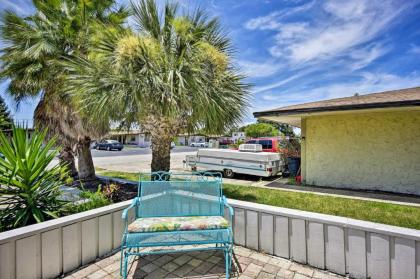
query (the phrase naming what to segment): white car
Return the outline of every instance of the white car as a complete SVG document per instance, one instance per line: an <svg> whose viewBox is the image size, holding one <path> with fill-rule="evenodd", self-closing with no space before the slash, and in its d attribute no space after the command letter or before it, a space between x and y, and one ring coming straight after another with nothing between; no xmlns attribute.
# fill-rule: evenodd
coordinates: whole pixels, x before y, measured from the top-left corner
<svg viewBox="0 0 420 279"><path fill-rule="evenodd" d="M207 148L209 146L208 142L192 142L194 143L190 143L190 147L198 147Z"/></svg>

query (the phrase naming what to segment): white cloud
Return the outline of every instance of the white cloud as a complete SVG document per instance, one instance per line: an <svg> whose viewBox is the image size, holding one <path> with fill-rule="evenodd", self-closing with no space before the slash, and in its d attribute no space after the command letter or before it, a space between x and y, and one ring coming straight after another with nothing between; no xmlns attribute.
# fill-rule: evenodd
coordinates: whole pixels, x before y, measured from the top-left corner
<svg viewBox="0 0 420 279"><path fill-rule="evenodd" d="M310 87L306 84L303 84L288 88L280 92L273 92L264 94L262 97L263 102L257 106L263 110L302 103L324 100L328 99L352 96L356 93L363 95L369 93L380 92L405 88L420 86L420 73L414 72L409 75L401 76L384 72L375 73L369 72L363 72L359 78L351 82L342 81L320 86Z"/></svg>
<svg viewBox="0 0 420 279"><path fill-rule="evenodd" d="M299 38L303 38L308 35L309 29L309 23L303 22L298 22L296 23L290 23L282 25L279 25L279 32L275 37L276 41L285 40L295 40Z"/></svg>
<svg viewBox="0 0 420 279"><path fill-rule="evenodd" d="M373 47L369 50L361 49L359 53L363 52L369 57L358 55L357 49L372 41L382 34L397 21L399 16L410 7L414 5L413 0L400 3L390 0L363 0L341 1L330 0L322 2L323 6L317 6L315 11L311 10L311 14L317 15L305 20L301 19L293 21L287 18L288 13L283 11L275 11L264 17L254 18L246 23L245 27L251 30L274 30L273 44L267 48L273 57L286 61L292 66L302 66L302 64L334 60L338 57L343 57L354 51L354 56L349 58L354 60L357 56L360 62L355 64L355 69L364 67L377 58L386 53L385 48ZM300 5L292 10L292 15L302 14L314 5Z"/></svg>
<svg viewBox="0 0 420 279"><path fill-rule="evenodd" d="M244 60L240 60L236 62L240 68L243 72L246 75L253 78L258 78L267 77L272 75L278 72L284 65L278 61L277 64L274 60L262 62L261 63L250 61Z"/></svg>
<svg viewBox="0 0 420 279"><path fill-rule="evenodd" d="M249 30L276 30L282 26L279 20L293 15L302 12L306 11L313 7L315 2L312 1L305 4L296 7L284 9L280 11L275 11L265 16L254 18L250 20L245 23L245 28Z"/></svg>
<svg viewBox="0 0 420 279"><path fill-rule="evenodd" d="M289 76L288 78L282 79L278 81L271 83L267 85L256 87L255 88L253 91L254 95L255 94L263 92L274 89L287 84L291 82L308 74L308 71L305 71L303 70L298 73L294 75Z"/></svg>
<svg viewBox="0 0 420 279"><path fill-rule="evenodd" d="M356 17L360 18L364 16L364 15L368 9L366 1L360 0L353 0L351 1L326 1L323 6L324 10L330 13L339 18L346 20L350 20Z"/></svg>
<svg viewBox="0 0 420 279"><path fill-rule="evenodd" d="M350 69L355 70L361 69L367 66L373 62L373 61L387 53L390 49L381 44L373 44L363 48L357 49L349 53L350 58L354 60L354 62L349 64Z"/></svg>
<svg viewBox="0 0 420 279"><path fill-rule="evenodd" d="M420 54L420 46L418 45L412 44L410 49L409 52L415 54Z"/></svg>
<svg viewBox="0 0 420 279"><path fill-rule="evenodd" d="M261 98L266 101L277 101L279 97L277 95L273 94L266 94L261 97Z"/></svg>
<svg viewBox="0 0 420 279"><path fill-rule="evenodd" d="M32 12L33 8L32 1L26 0L0 0L0 4L1 10L11 10L21 15L26 15Z"/></svg>
<svg viewBox="0 0 420 279"><path fill-rule="evenodd" d="M279 24L276 19L281 15L281 12L273 12L269 14L269 15L252 19L245 23L245 28L251 30L257 30L255 29L264 30L276 30L279 26Z"/></svg>

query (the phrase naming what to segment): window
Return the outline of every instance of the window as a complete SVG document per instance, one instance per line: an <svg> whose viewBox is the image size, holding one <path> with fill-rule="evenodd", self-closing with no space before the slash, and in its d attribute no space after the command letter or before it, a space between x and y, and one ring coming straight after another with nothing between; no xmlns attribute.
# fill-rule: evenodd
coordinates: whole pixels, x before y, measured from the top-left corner
<svg viewBox="0 0 420 279"><path fill-rule="evenodd" d="M250 140L246 142L249 144L255 144L258 142L255 140Z"/></svg>
<svg viewBox="0 0 420 279"><path fill-rule="evenodd" d="M259 140L259 142L257 143L261 144L263 149L272 149L273 145L272 147L272 141L270 140Z"/></svg>

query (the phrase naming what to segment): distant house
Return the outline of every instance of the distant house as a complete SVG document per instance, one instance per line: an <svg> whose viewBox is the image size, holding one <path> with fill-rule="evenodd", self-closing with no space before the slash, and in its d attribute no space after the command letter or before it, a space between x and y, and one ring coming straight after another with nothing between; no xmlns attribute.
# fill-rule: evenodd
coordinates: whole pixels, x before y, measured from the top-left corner
<svg viewBox="0 0 420 279"><path fill-rule="evenodd" d="M301 162L302 179L308 184L345 188L353 188L371 190L377 190L420 195L420 87L412 88L322 101L284 107L266 111L255 112L254 116L258 118L283 123L287 123L301 128L302 141Z"/></svg>
<svg viewBox="0 0 420 279"><path fill-rule="evenodd" d="M151 138L149 133L146 133L139 129L134 129L129 131L119 130L114 130L109 133L108 137L112 139L118 140L120 142L124 144L135 145L142 147L149 147L151 144ZM185 146L194 143L206 142L210 138L213 136L207 136L199 134L187 135L189 134L181 134L173 141L181 146Z"/></svg>
<svg viewBox="0 0 420 279"><path fill-rule="evenodd" d="M207 142L206 141L206 137L205 135L201 135L197 134L198 135L192 135L188 137L188 144L195 143Z"/></svg>
<svg viewBox="0 0 420 279"><path fill-rule="evenodd" d="M135 130L126 131L120 130L122 131L111 131L108 136L112 139L118 140L120 142L124 144L137 145L141 147L149 147L151 143L151 141L150 134L144 132L138 129L133 129Z"/></svg>
<svg viewBox="0 0 420 279"><path fill-rule="evenodd" d="M189 135L191 134L180 134L177 139L179 144L179 145L184 146L190 145L192 143L206 142L206 137L205 135L197 134Z"/></svg>
<svg viewBox="0 0 420 279"><path fill-rule="evenodd" d="M240 141L245 141L246 137L246 136L245 132L237 131L235 132L233 132L232 135L231 140L235 143L239 142Z"/></svg>

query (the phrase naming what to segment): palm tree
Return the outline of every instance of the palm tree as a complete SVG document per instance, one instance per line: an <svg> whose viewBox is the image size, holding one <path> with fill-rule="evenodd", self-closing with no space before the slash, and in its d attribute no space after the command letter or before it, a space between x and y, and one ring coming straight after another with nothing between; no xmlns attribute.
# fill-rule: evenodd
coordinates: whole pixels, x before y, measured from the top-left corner
<svg viewBox="0 0 420 279"><path fill-rule="evenodd" d="M39 129L48 128L49 137L58 136L58 143L63 146L59 156L62 163L68 164L72 175L76 174L73 152L75 148L78 154L79 178L84 179L96 178L90 150L90 137L102 135L108 127L105 122L94 123L78 111L72 99L64 90L65 70L59 60L76 54L83 56L87 54L87 50L104 27L113 26L121 26L128 15L126 10L122 8L114 9L114 0L65 0L59 1L33 0L36 10L35 14L25 17L21 17L13 12L7 10L3 15L0 30L5 47L1 51L2 69L0 73L0 78L10 80L8 91L18 103L24 99L36 96L41 94L41 100L36 108L34 115L35 124Z"/></svg>
<svg viewBox="0 0 420 279"><path fill-rule="evenodd" d="M152 147L151 171L168 171L170 167L170 144L174 137L181 132L201 129L207 132L222 133L225 129L238 124L244 114L248 101L248 85L243 81L244 77L231 65L232 48L229 38L225 35L217 18L209 18L200 8L193 13L180 14L177 3L166 3L163 10L159 12L155 2L151 0L141 0L137 3L131 2L136 30L116 33L108 32L88 58L76 57L67 63L69 92L74 93L92 118L105 117L126 123L137 121L147 133L151 133Z"/></svg>
<svg viewBox="0 0 420 279"><path fill-rule="evenodd" d="M0 131L3 130L9 130L12 128L13 120L8 109L6 104L3 98L0 95Z"/></svg>

